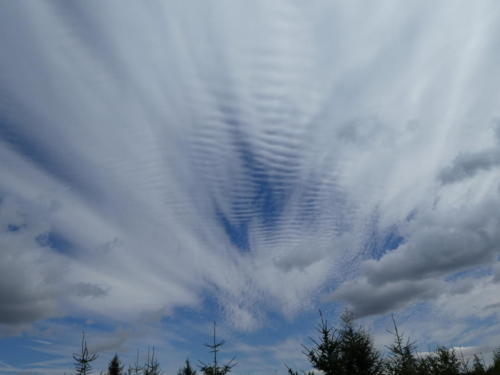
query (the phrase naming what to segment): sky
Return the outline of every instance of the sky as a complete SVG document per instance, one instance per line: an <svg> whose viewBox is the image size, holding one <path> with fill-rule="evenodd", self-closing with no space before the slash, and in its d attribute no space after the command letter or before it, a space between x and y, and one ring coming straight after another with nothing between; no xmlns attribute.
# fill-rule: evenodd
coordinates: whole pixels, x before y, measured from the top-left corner
<svg viewBox="0 0 500 375"><path fill-rule="evenodd" d="M127 365L154 346L165 373L173 374L188 356L193 362L211 360L203 344L211 340L212 321L217 321L218 335L226 341L221 357L237 356L236 374L284 374L287 365L308 369L301 347L314 334L320 308L334 325L347 307L370 332L379 349L390 343L391 313L396 317L400 329L416 341L423 352L439 344L487 355L500 343L500 4L495 0L394 1L200 0L116 0L56 1L0 0L0 355L0 374L62 374L70 370L84 330L91 349L101 354L94 367L98 373L116 352Z"/></svg>

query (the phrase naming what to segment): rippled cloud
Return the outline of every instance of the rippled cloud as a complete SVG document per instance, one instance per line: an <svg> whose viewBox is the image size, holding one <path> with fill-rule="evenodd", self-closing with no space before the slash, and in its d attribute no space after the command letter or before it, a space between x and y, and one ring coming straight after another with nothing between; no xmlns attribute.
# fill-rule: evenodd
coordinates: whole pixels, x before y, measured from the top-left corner
<svg viewBox="0 0 500 375"><path fill-rule="evenodd" d="M345 302L360 316L371 316L430 300L438 307L460 295L478 299L477 310L467 314L498 314L498 298L491 293L498 281L500 174L498 111L500 8L495 2L414 2L405 6L393 1L370 4L319 1L306 5L293 1L170 1L144 3L109 1L4 2L0 7L0 38L3 48L0 66L0 241L2 245L0 325L10 327L59 316L98 316L130 322L152 314L167 315L182 307L202 308L207 298L215 298L230 325L239 330L257 330L271 313L290 318L328 301ZM468 279L473 268L484 267L470 287L457 294L453 274L464 272L458 279Z"/></svg>

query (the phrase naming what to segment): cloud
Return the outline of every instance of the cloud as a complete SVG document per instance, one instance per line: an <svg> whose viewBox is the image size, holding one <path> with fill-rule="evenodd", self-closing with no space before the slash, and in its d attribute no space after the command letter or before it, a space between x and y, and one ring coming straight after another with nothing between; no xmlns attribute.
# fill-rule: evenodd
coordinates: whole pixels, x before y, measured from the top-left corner
<svg viewBox="0 0 500 375"><path fill-rule="evenodd" d="M488 171L497 167L500 165L500 149L496 149L492 150L487 150L475 153L463 153L456 158L451 166L443 170L440 175L440 179L443 184L455 183L464 179L472 177L481 171Z"/></svg>
<svg viewBox="0 0 500 375"><path fill-rule="evenodd" d="M388 283L384 285L373 285L365 280L357 280L342 284L332 295L330 300L342 300L347 302L350 306L355 316L359 318L371 315L384 313L398 310L409 303L419 300L424 300L437 297L442 291L443 285L435 280L412 281L401 281Z"/></svg>
<svg viewBox="0 0 500 375"><path fill-rule="evenodd" d="M332 299L347 301L359 316L363 316L403 309L413 302L420 301L435 301L457 295L457 304L465 298L472 298L471 293L486 293L489 288L478 280L465 278L476 267L485 267L493 273L492 282L496 281L495 271L497 258L500 253L500 216L496 209L500 201L500 197L496 189L496 177L487 184L479 177L469 182L473 189L468 186L445 187L440 190L437 200L425 207L409 221L399 227L405 236L404 241L395 249L386 253L379 259L368 259L361 263L359 279L343 283L332 295ZM451 279L445 283L446 278L463 271L463 275ZM476 309L470 314L477 314L480 309ZM469 309L456 307L459 310L466 311Z"/></svg>
<svg viewBox="0 0 500 375"><path fill-rule="evenodd" d="M2 250L2 262L0 262L0 300L2 301L0 309L0 324L21 324L52 316L58 314L58 297L60 286L58 282L58 276L63 270L63 263L58 262L57 258L48 258L45 249L39 246L33 239L44 227L44 223L31 217L26 218L19 204L11 199L3 197L0 206L1 225L0 230L0 246ZM9 222L4 221L6 217L10 218Z"/></svg>
<svg viewBox="0 0 500 375"><path fill-rule="evenodd" d="M338 288L334 295L354 305L360 315L385 311L423 299L440 298L430 290L448 274L493 261L498 253L498 177L492 172L498 163L498 143L492 144L488 126L496 116L500 68L495 64L498 39L497 9L491 4L472 5L461 1L453 18L449 16L449 4L433 5L417 2L397 8L390 0L381 5L337 4L322 0L310 8L284 1L247 3L231 2L189 4L179 1L140 3L31 3L20 1L1 4L0 38L8 53L0 62L0 192L6 201L22 202L22 214L2 210L3 238L10 246L2 255L5 281L12 293L4 292L3 323L31 322L62 314L105 317L126 322L172 314L180 307L198 308L213 297L233 326L243 330L257 329L269 314L292 317L320 303L322 291ZM371 255L368 243L395 227L405 240L394 250Z"/></svg>

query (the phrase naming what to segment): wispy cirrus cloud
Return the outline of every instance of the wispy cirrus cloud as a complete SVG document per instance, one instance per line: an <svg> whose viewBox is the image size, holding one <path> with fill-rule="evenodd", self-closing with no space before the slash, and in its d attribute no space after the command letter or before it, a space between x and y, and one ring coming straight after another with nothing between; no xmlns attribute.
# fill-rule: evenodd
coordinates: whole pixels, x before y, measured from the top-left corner
<svg viewBox="0 0 500 375"><path fill-rule="evenodd" d="M71 316L131 322L171 315L182 306L201 310L211 298L235 329L251 331L263 326L272 314L290 318L316 307L327 298L348 303L361 316L371 316L425 301L445 312L444 301L456 299L458 284L474 266L486 269L462 294L477 300L481 308L465 312L475 316L497 302L491 292L499 250L498 127L498 90L500 73L497 61L499 7L494 2L412 3L403 7L390 0L375 4L317 2L308 7L292 2L174 1L141 3L108 1L30 3L22 1L1 4L0 37L4 50L0 64L0 241L2 245L0 323L7 329L54 317Z"/></svg>

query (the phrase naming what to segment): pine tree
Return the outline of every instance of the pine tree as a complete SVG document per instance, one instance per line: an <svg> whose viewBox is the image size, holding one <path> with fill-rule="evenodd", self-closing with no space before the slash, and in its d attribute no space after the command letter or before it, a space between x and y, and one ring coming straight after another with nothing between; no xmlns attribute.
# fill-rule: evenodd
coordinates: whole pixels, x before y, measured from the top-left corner
<svg viewBox="0 0 500 375"><path fill-rule="evenodd" d="M122 366L117 354L115 354L108 366L108 375L122 375L123 373L123 366Z"/></svg>
<svg viewBox="0 0 500 375"><path fill-rule="evenodd" d="M459 360L456 355L455 349L448 349L444 347L440 347L437 351L438 356L437 367L439 375L459 375L460 373L461 365Z"/></svg>
<svg viewBox="0 0 500 375"><path fill-rule="evenodd" d="M304 352L314 369L322 371L326 375L335 375L342 374L340 356L340 344L337 335L336 329L328 326L328 322L324 318L322 313L320 310L320 322L317 328L319 335L319 340L310 339L314 345L310 348L304 346ZM290 371L294 370L289 369L290 375L293 375Z"/></svg>
<svg viewBox="0 0 500 375"><path fill-rule="evenodd" d="M477 355L474 355L472 366L472 370L470 372L471 375L484 375L486 374L486 370L483 363L482 359Z"/></svg>
<svg viewBox="0 0 500 375"><path fill-rule="evenodd" d="M341 317L342 325L338 330L333 327L329 327L327 322L320 311L321 322L318 329L320 336L318 341L312 340L314 345L310 348L304 347L306 355L314 369L321 371L326 375L379 375L383 373L383 366L379 354L374 348L369 335L360 326L355 328L353 314L347 310Z"/></svg>
<svg viewBox="0 0 500 375"><path fill-rule="evenodd" d="M155 357L155 350L153 346L152 351L150 351L148 347L148 354L147 361L144 366L143 369L143 375L160 375L161 373L160 365L158 361Z"/></svg>
<svg viewBox="0 0 500 375"><path fill-rule="evenodd" d="M186 359L184 367L178 370L177 375L196 375L196 371L192 368L190 364L189 359Z"/></svg>
<svg viewBox="0 0 500 375"><path fill-rule="evenodd" d="M403 335L399 333L394 316L392 316L392 320L394 328L394 332L392 332L394 336L394 343L387 347L389 350L389 357L386 363L386 370L389 375L417 375L417 361L415 355L415 343L408 340L404 341Z"/></svg>
<svg viewBox="0 0 500 375"><path fill-rule="evenodd" d="M500 375L500 347L498 347L493 353L493 361L492 365L488 368L487 373L489 375Z"/></svg>
<svg viewBox="0 0 500 375"><path fill-rule="evenodd" d="M128 375L140 375L143 369L142 368L139 364L139 349L137 349L136 359L134 364L133 366L129 364L128 371Z"/></svg>
<svg viewBox="0 0 500 375"><path fill-rule="evenodd" d="M437 348L435 352L428 356L419 360L419 369L418 373L424 375L430 374L435 375L461 375L461 365L456 355L456 352L452 349L450 350L442 346Z"/></svg>
<svg viewBox="0 0 500 375"><path fill-rule="evenodd" d="M200 361L201 366L200 367L201 372L205 375L224 375L228 374L237 363L234 362L234 358L225 364L221 366L218 365L217 358L217 354L220 350L220 348L224 343L224 341L217 342L216 337L216 324L214 321L213 330L213 344L205 344L205 346L209 348L211 353L213 353L213 362L211 366Z"/></svg>
<svg viewBox="0 0 500 375"><path fill-rule="evenodd" d="M92 370L91 363L97 359L98 355L95 353L90 353L88 350L84 332L82 332L81 350L80 353L73 353L73 357L75 364L76 375L86 375L90 374L91 370Z"/></svg>
<svg viewBox="0 0 500 375"><path fill-rule="evenodd" d="M379 353L375 349L368 333L361 327L354 327L354 317L352 312L346 310L341 317L342 326L339 330L339 339L341 352L342 366L344 371L343 375L378 375L383 373L383 365Z"/></svg>

